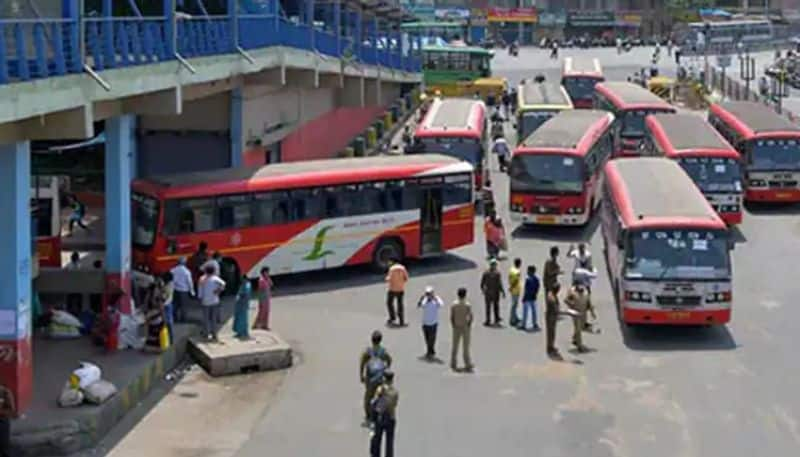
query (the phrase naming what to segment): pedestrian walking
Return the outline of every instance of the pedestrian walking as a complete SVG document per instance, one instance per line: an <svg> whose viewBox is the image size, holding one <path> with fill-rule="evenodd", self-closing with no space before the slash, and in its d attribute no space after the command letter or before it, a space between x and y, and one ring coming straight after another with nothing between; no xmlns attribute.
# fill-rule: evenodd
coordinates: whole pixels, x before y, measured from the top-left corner
<svg viewBox="0 0 800 457"><path fill-rule="evenodd" d="M500 326L502 322L499 309L499 302L501 297L505 298L506 294L503 286L502 277L497 267L498 263L496 259L489 260L489 268L483 274L481 278L480 286L484 296L485 302L485 318L484 325L488 326L492 325L492 314L495 326Z"/></svg>
<svg viewBox="0 0 800 457"><path fill-rule="evenodd" d="M399 400L399 393L394 384L395 375L392 371L387 369L384 374L384 381L376 390L372 403L373 412L375 420L375 428L372 434L370 442L370 457L380 457L381 453L381 446L384 435L386 439L385 444L385 457L394 457L394 440L397 418L396 413Z"/></svg>
<svg viewBox="0 0 800 457"><path fill-rule="evenodd" d="M510 148L508 144L506 139L501 135L497 135L494 139L492 146L492 151L497 157L500 171L505 172L507 168L508 158L510 155Z"/></svg>
<svg viewBox="0 0 800 457"><path fill-rule="evenodd" d="M158 353L166 349L169 342L165 340L166 346L162 342L162 332L166 324L165 317L166 290L164 282L161 277L156 277L154 281L150 286L150 293L145 314L146 330L145 344L143 348L144 351Z"/></svg>
<svg viewBox="0 0 800 457"><path fill-rule="evenodd" d="M404 305L403 301L405 286L409 279L408 273L405 267L400 263L398 259L394 258L390 260L390 267L385 278L388 286L386 303L388 314L387 326L395 326L399 318L399 326L405 326L404 313Z"/></svg>
<svg viewBox="0 0 800 457"><path fill-rule="evenodd" d="M201 265L200 269L204 272L208 266L213 267L215 275L220 276L221 274L221 267L222 257L220 251L215 251L210 259L209 259Z"/></svg>
<svg viewBox="0 0 800 457"><path fill-rule="evenodd" d="M467 289L462 287L457 290L457 298L451 307L450 315L450 319L452 330L452 342L450 366L454 371L458 371L457 356L460 344L463 344L463 360L466 371L472 371L474 367L470 355L470 346L471 328L473 321L473 315L470 303L467 300Z"/></svg>
<svg viewBox="0 0 800 457"><path fill-rule="evenodd" d="M623 45L622 38L618 36L615 41L617 52L619 54L623 53L622 52Z"/></svg>
<svg viewBox="0 0 800 457"><path fill-rule="evenodd" d="M680 66L680 62L682 53L682 49L679 47L677 47L674 52L674 56L676 65Z"/></svg>
<svg viewBox="0 0 800 457"><path fill-rule="evenodd" d="M217 341L217 323L220 318L220 296L227 284L215 273L213 266L208 265L205 270L198 284L198 295L203 308L204 328L207 338L213 341Z"/></svg>
<svg viewBox="0 0 800 457"><path fill-rule="evenodd" d="M271 308L271 296L274 285L269 273L269 267L265 266L261 268L258 285L258 310L256 318L253 325L253 329L271 330L269 325Z"/></svg>
<svg viewBox="0 0 800 457"><path fill-rule="evenodd" d="M551 43L551 49L550 58L553 59L557 59L558 57L558 44L557 40L553 40Z"/></svg>
<svg viewBox="0 0 800 457"><path fill-rule="evenodd" d="M555 283L554 287L546 293L545 300L546 309L545 312L546 347L547 355L552 358L560 358L560 354L555 345L556 330L560 308L558 294L560 290L560 285Z"/></svg>
<svg viewBox="0 0 800 457"><path fill-rule="evenodd" d="M588 352L589 349L583 344L582 334L587 322L587 313L591 314L592 318L596 320L596 314L591 304L589 294L584 285L578 282L571 287L565 298L565 303L570 309L574 311L573 320L574 328L572 342L575 346L578 352Z"/></svg>
<svg viewBox="0 0 800 457"><path fill-rule="evenodd" d="M504 230L503 231L502 222L493 210L485 219L484 224L484 231L486 242L487 257L489 260L494 259L498 259L500 255L500 251L506 246Z"/></svg>
<svg viewBox="0 0 800 457"><path fill-rule="evenodd" d="M558 263L559 249L557 246L551 246L549 259L545 262L543 274L543 280L545 291L546 292L553 289L558 282L558 276L564 273Z"/></svg>
<svg viewBox="0 0 800 457"><path fill-rule="evenodd" d="M510 91L506 89L503 93L502 98L502 104L504 112L504 117L509 118L511 114L510 108L511 102L511 97L509 92Z"/></svg>
<svg viewBox="0 0 800 457"><path fill-rule="evenodd" d="M587 248L585 243L579 243L577 249L574 245L570 245L567 252L567 257L574 259L573 272L572 270L573 278L573 283L576 281L576 276L580 276L580 280L584 281L587 279L585 274L584 274L579 270L584 270L587 272L593 272L594 270L591 253ZM591 290L589 283L584 283L584 286Z"/></svg>
<svg viewBox="0 0 800 457"><path fill-rule="evenodd" d="M392 359L389 353L382 345L382 335L380 331L374 330L371 336L371 344L362 353L360 357L359 370L359 378L365 389L363 401L364 415L365 413L364 425L369 426L374 420L372 412L371 403L377 389L383 382L386 371L391 367Z"/></svg>
<svg viewBox="0 0 800 457"><path fill-rule="evenodd" d="M527 269L527 275L525 280L523 296L523 313L522 320L519 327L522 330L527 330L527 321L530 312L532 323L531 331L540 331L537 316L537 304L536 302L540 287L540 282L536 275L536 267L531 265Z"/></svg>
<svg viewBox="0 0 800 457"><path fill-rule="evenodd" d="M250 280L246 275L242 275L240 282L240 286L237 292L234 313L234 318L232 328L236 338L244 340L249 339L249 328L248 319L250 302L252 298L252 285Z"/></svg>
<svg viewBox="0 0 800 457"><path fill-rule="evenodd" d="M519 323L518 307L522 291L521 270L522 262L520 258L515 258L512 265L509 270L508 276L509 292L511 304L509 316L509 324L513 327L517 327Z"/></svg>
<svg viewBox="0 0 800 457"><path fill-rule="evenodd" d="M76 195L72 194L70 197L70 203L72 210L68 220L68 232L70 237L73 233L74 227L76 224L86 232L90 232L91 231L84 221L84 217L86 216L86 207L84 203L80 201Z"/></svg>
<svg viewBox="0 0 800 457"><path fill-rule="evenodd" d="M195 282L196 284L199 278L203 273L202 267L208 260L210 256L208 252L208 245L206 241L201 241L198 246L197 251L190 257L189 262L189 268L194 276Z"/></svg>
<svg viewBox="0 0 800 457"><path fill-rule="evenodd" d="M187 266L187 258L181 257L178 261L177 265L170 270L173 278L173 287L174 291L173 300L173 309L176 322L185 322L186 318L186 311L191 302L191 297L195 295L194 283L192 273Z"/></svg>
<svg viewBox="0 0 800 457"><path fill-rule="evenodd" d="M667 48L668 56L670 56L671 57L673 53L674 44L671 38L667 42Z"/></svg>
<svg viewBox="0 0 800 457"><path fill-rule="evenodd" d="M171 272L167 271L162 276L163 286L164 316L165 322L169 335L170 342L174 342L174 325L175 321L174 314L174 299L175 295L174 290L174 278Z"/></svg>
<svg viewBox="0 0 800 457"><path fill-rule="evenodd" d="M422 330L425 342L426 348L425 358L430 361L435 359L436 356L435 347L439 317L439 311L443 304L442 299L436 295L432 286L427 286L423 295L418 302L418 308L421 308L423 312L422 325Z"/></svg>

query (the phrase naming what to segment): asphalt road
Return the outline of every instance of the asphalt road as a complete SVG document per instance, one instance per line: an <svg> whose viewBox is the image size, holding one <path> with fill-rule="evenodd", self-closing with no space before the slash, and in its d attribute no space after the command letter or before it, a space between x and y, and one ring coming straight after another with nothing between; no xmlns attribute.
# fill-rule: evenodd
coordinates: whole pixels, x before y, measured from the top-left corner
<svg viewBox="0 0 800 457"><path fill-rule="evenodd" d="M360 427L362 388L358 381L357 362L373 328L383 330L387 347L395 358L396 383L401 393L396 451L399 456L430 457L538 456L543 457L626 457L793 456L800 447L800 399L796 389L800 371L793 348L800 320L800 309L795 308L797 260L800 256L800 207L761 209L746 214L734 256L734 314L730 325L713 328L646 328L630 331L619 327L602 258L600 234L594 222L584 229L512 230L511 253L540 268L551 244L566 248L571 242L590 241L600 275L593 290L601 333L584 338L594 352L580 356L569 352L570 322L561 322L557 341L567 360L555 363L545 356L543 334L475 326L473 336L474 374L455 374L445 365L419 360L424 350L419 313L412 305L426 285L433 285L449 304L458 286L467 286L479 323L484 315L477 282L484 266L482 230L476 220L477 243L442 258L410 263L411 284L407 293L409 328L385 329L384 285L381 276L359 267L276 279L278 294L274 302L274 327L297 349L298 359L242 447L229 453L208 452L201 455L336 457L367 455L368 431ZM557 78L558 63L548 60L544 52L525 49L516 60L500 54L495 60L496 73L513 80L542 71ZM608 79L622 79L648 61L646 49L618 57L614 50L593 51L601 57ZM446 362L450 347L450 334L444 309L437 350ZM493 167L497 199L504 215L508 180ZM566 50L562 55L592 52ZM508 304L504 302L503 315L508 317Z"/></svg>

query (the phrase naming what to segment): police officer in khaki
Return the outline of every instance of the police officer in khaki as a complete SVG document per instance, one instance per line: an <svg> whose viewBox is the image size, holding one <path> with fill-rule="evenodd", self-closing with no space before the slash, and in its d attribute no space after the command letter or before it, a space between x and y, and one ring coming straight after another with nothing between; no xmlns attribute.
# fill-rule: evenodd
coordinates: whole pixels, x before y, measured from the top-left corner
<svg viewBox="0 0 800 457"><path fill-rule="evenodd" d="M596 314L591 302L589 293L584 284L580 281L576 281L568 292L564 302L569 308L575 312L573 319L574 329L572 342L576 347L579 352L584 353L590 350L583 344L582 337L582 333L587 321L587 313L590 313L595 320Z"/></svg>
<svg viewBox="0 0 800 457"><path fill-rule="evenodd" d="M463 341L463 357L466 371L470 371L474 368L470 356L470 345L471 327L473 320L473 315L471 307L466 298L467 294L466 288L458 288L457 295L457 299L451 307L450 319L452 327L452 334L453 336L451 358L451 367L454 371L458 371L457 364L457 355L459 346Z"/></svg>

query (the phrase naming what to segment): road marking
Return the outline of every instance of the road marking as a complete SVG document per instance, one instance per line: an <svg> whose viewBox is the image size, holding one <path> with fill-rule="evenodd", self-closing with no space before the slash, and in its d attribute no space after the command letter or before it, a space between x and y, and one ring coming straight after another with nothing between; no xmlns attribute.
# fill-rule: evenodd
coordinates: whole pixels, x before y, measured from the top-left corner
<svg viewBox="0 0 800 457"><path fill-rule="evenodd" d="M761 300L760 305L768 310L773 310L781 307L782 305L781 303L775 300Z"/></svg>

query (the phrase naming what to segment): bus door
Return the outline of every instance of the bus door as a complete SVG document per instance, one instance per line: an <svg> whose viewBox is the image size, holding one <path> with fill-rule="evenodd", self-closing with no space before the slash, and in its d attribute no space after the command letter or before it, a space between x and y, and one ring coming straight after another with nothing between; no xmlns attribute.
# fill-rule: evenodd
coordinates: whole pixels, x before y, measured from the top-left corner
<svg viewBox="0 0 800 457"><path fill-rule="evenodd" d="M423 256L442 254L442 188L439 186L422 186L420 189L420 196L421 200L420 209L420 255Z"/></svg>

